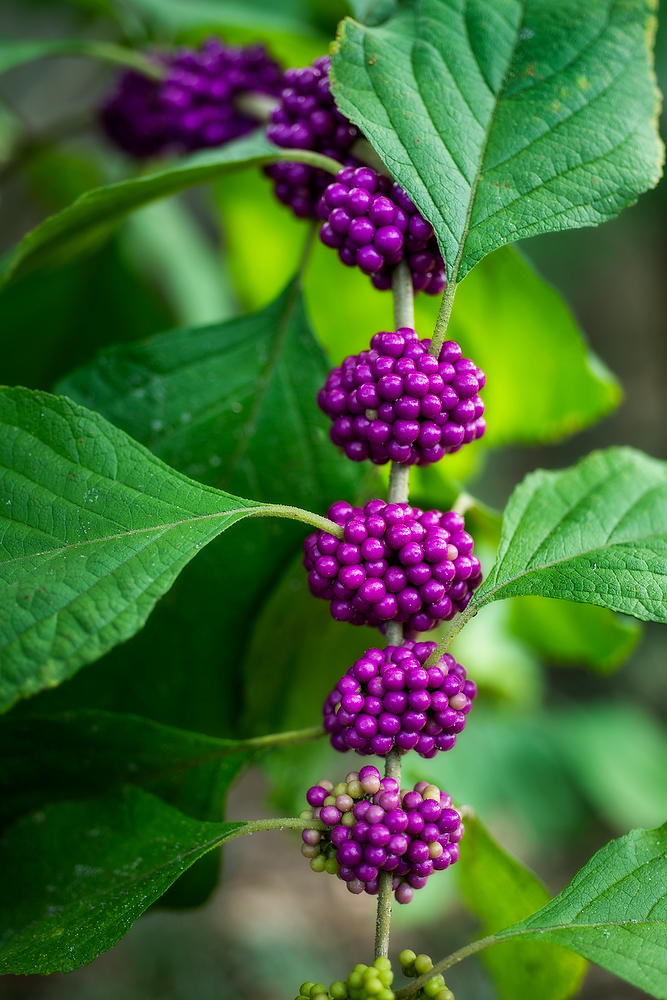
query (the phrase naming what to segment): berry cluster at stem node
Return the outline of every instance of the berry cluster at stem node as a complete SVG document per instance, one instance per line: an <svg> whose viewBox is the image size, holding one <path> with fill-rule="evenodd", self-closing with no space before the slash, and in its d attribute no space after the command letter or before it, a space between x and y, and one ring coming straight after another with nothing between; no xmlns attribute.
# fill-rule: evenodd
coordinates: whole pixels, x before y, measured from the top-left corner
<svg viewBox="0 0 667 1000"><path fill-rule="evenodd" d="M306 982L301 985L298 996L294 1000L394 1000L394 993L391 988L393 977L390 959L379 956L370 967L362 963L357 964L345 981L337 981L331 984L328 989L321 983Z"/></svg>
<svg viewBox="0 0 667 1000"><path fill-rule="evenodd" d="M425 667L426 662L436 648L436 643L407 641L401 645L368 649L341 678L324 703L324 728L330 735L332 746L339 751L355 750L358 754L385 756L392 751L406 752L413 749L423 758L433 758L437 752L451 749L456 744L456 737L463 729L477 691L475 683L467 679L465 668L447 653L433 666Z"/></svg>
<svg viewBox="0 0 667 1000"><path fill-rule="evenodd" d="M423 511L406 503L390 503L374 498L361 509L341 500L331 504L328 517L343 528L343 540L325 531L312 532L304 541L305 561L311 594L329 600L332 618L356 625L380 626L390 621L404 623L409 631L424 632L466 608L474 589L481 583L481 566L473 551L473 539L465 530L464 517L456 512Z"/></svg>
<svg viewBox="0 0 667 1000"><path fill-rule="evenodd" d="M227 46L216 38L209 38L197 49L181 49L169 54L162 53L155 56L155 64L165 66L165 77L157 81L131 69L123 73L114 92L101 109L101 123L110 139L132 157L141 158L172 152L184 152L221 145L245 134L257 127L257 120L240 111L236 104L239 95L250 92L277 96L283 84L283 70L261 44L244 47Z"/></svg>
<svg viewBox="0 0 667 1000"><path fill-rule="evenodd" d="M375 287L384 290L391 288L393 269L404 259L410 269L414 289L436 295L442 294L446 284L445 267L432 226L420 213L406 192L389 178L368 167L347 166L336 175L335 180L326 187L317 205L317 216L324 222L319 235L324 244L337 250L341 261L348 266L357 266L370 277Z"/></svg>
<svg viewBox="0 0 667 1000"><path fill-rule="evenodd" d="M430 956L423 954L418 955L410 949L405 949L399 955L399 961L403 974L409 978L417 978L428 973L433 967L433 962ZM414 1000L455 1000L454 995L446 986L444 978L441 974L436 974L426 982Z"/></svg>
<svg viewBox="0 0 667 1000"><path fill-rule="evenodd" d="M461 348L454 340L443 343L437 359L429 352L431 339L419 339L415 329L404 327L392 332L378 332L373 336L369 349L348 357L330 373L317 398L320 409L332 420L330 438L353 462L369 459L376 464L384 464L390 461L424 466L440 460L447 453L454 453L464 445L481 437L485 432L484 405L479 394L486 381L484 373L472 360L463 357Z"/></svg>
<svg viewBox="0 0 667 1000"><path fill-rule="evenodd" d="M288 69L285 74L285 85L267 128L267 137L282 148L313 150L344 163L358 163L350 154L350 148L361 135L358 129L336 108L329 84L330 58L326 56L315 60L311 66L298 69ZM275 181L275 196L301 218L314 218L319 198L331 179L331 175L325 171L299 163L285 162L271 165L264 171Z"/></svg>
<svg viewBox="0 0 667 1000"><path fill-rule="evenodd" d="M423 888L432 872L446 869L458 860L460 840L464 831L459 813L452 808L450 796L424 781L416 783L413 790L401 792L397 781L390 777L382 778L376 766L366 765L357 772L350 772L344 781L335 786L327 779L308 789L306 798L311 810L301 814L304 819L315 818L328 826L326 830L305 829L302 833L302 853L309 858L313 870L337 874L352 893L378 894L380 872L392 873L392 889L398 903L410 903L414 890Z"/></svg>

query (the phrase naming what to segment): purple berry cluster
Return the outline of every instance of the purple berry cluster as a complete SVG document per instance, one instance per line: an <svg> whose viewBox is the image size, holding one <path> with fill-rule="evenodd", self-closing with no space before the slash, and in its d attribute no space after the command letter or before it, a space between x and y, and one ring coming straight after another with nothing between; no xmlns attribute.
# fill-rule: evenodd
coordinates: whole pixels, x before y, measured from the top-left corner
<svg viewBox="0 0 667 1000"><path fill-rule="evenodd" d="M319 819L328 830L304 829L302 853L311 860L314 870L335 873L346 882L349 892L377 894L379 872L392 872L392 887L398 903L410 902L414 890L423 888L431 874L456 862L459 856L458 844L464 832L459 813L452 808L451 797L426 782L415 783L414 789L401 792L397 781L390 777L382 778L377 768L369 765L347 775L345 782L335 786L330 781L322 781L308 790L306 797L311 810L301 814L305 818Z"/></svg>
<svg viewBox="0 0 667 1000"><path fill-rule="evenodd" d="M455 744L457 734L463 730L477 690L475 683L467 678L465 668L447 653L433 666L425 667L426 661L436 648L436 643L406 641L400 646L388 646L383 650L372 648L366 651L341 678L324 703L324 728L330 734L332 746L341 753L353 748L358 754L385 756L394 750L404 753L413 749L423 758L433 758L437 752L451 749Z"/></svg>
<svg viewBox="0 0 667 1000"><path fill-rule="evenodd" d="M329 84L330 57L319 57L311 66L299 69L288 69L285 74L285 86L281 93L279 105L274 109L267 133L268 138L280 147L313 150L343 162L359 162L349 155L350 148L362 133L336 108ZM266 172L275 182L275 196L301 218L314 217L317 203L331 176L327 172L299 163L283 162L266 167Z"/></svg>
<svg viewBox="0 0 667 1000"><path fill-rule="evenodd" d="M304 565L308 572L309 589L314 596L329 600L332 618L356 625L380 626L389 621L404 623L410 631L426 631L442 620L448 620L467 606L473 591L481 581L481 565L473 552L473 539L464 529L464 518L456 512L423 511L406 503L390 504L374 498L361 508L339 500L329 507L328 517L343 529L343 539L322 530L308 535L304 544Z"/></svg>
<svg viewBox="0 0 667 1000"><path fill-rule="evenodd" d="M429 352L431 340L420 340L413 329L405 327L393 332L379 332L372 337L370 349L345 358L341 366L332 370L317 397L318 405L333 422L330 432L331 439L353 462L368 459L377 464L391 462L426 465L440 460L444 454L458 451L463 445L481 437L485 433L484 405L478 393L485 383L485 374L470 360L463 357L460 346L454 341L445 341L437 359Z"/></svg>
<svg viewBox="0 0 667 1000"><path fill-rule="evenodd" d="M326 187L317 205L317 215L323 222L319 236L325 245L336 249L341 260L347 266L357 266L370 277L376 288L385 290L391 287L393 269L404 259L411 271L414 290L440 295L446 284L445 268L432 225L423 218L405 191L388 178L367 167L347 166L337 174L335 180Z"/></svg>
<svg viewBox="0 0 667 1000"><path fill-rule="evenodd" d="M270 57L263 46L234 47L224 45L218 38L209 38L197 49L184 49L156 56L156 62L165 66L165 79L156 80L134 71L123 72L116 90L101 109L101 122L111 141L137 159L173 151L182 152L221 145L256 128L258 122L238 109L235 100L244 92L278 95L283 84L283 73L279 64Z"/></svg>

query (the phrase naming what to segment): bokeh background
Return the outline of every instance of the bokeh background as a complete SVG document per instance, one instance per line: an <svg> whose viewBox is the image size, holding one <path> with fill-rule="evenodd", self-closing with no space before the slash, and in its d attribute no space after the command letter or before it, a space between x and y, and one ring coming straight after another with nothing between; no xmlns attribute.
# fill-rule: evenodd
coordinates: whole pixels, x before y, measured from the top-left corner
<svg viewBox="0 0 667 1000"><path fill-rule="evenodd" d="M437 774L462 801L470 801L504 845L533 868L556 893L596 848L633 825L654 825L664 817L667 789L665 645L658 627L619 623L629 655L623 664L590 666L537 654L521 627L521 608L506 612L503 603L474 624L459 657L474 664L482 693L464 742ZM1 381L47 387L106 344L139 339L172 327L219 320L268 301L288 276L304 229L272 201L266 180L245 174L139 211L97 247L75 260L26 279L0 296ZM226 849L220 887L203 907L192 910L155 909L139 921L120 944L88 967L66 976L1 978L1 1000L225 1000L232 997L286 1000L306 978L328 982L371 955L375 901L349 896L337 880L311 874L292 835L262 834L236 841ZM598 229L550 235L523 243L521 250L568 301L595 352L623 384L624 398L615 411L593 427L550 446L492 449L471 468L468 488L490 506L501 510L515 484L534 467L564 467L596 447L628 443L660 458L666 453L667 194L663 183L615 221ZM96 108L113 80L113 69L73 57L30 64L0 78L1 250L9 249L26 231L90 187L127 176L136 168L106 145L96 126ZM5 0L0 15L2 37L95 37L137 45L198 40L215 31L231 41L263 38L286 64L302 65L325 50L344 7L324 0L292 0L285 4L216 0L48 0ZM249 818L298 809L298 796L310 778L338 772L325 746L303 747L240 779L227 804L229 818ZM392 945L443 956L476 935L475 924L460 904L454 872L435 880L410 907L396 908ZM491 1000L494 994L482 966L474 958L452 970L448 982L460 1000ZM644 994L591 966L581 994L587 1000L629 1000ZM312 266L337 283L351 279L321 247ZM667 86L667 25L663 21L657 37L657 76ZM350 335L349 323L341 321L340 351ZM487 309L489 338L493 337L493 304Z"/></svg>

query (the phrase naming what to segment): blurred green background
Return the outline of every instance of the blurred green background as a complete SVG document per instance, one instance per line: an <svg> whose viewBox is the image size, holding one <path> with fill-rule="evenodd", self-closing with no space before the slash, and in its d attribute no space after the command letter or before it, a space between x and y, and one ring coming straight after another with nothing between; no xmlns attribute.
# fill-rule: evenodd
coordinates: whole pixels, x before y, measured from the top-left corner
<svg viewBox="0 0 667 1000"><path fill-rule="evenodd" d="M442 781L460 802L470 802L507 849L535 868L555 893L598 846L635 825L656 825L664 816L667 788L665 647L659 628L618 619L610 635L608 618L573 635L571 618L558 623L552 608L505 602L487 609L464 633L456 651L480 684L481 696L464 739L444 762L407 765L406 780L430 776ZM273 201L265 179L245 173L140 211L86 255L25 279L0 295L1 381L48 388L107 344L140 339L172 327L208 323L269 302L293 271L306 229ZM69 975L0 979L0 998L91 1000L224 1000L229 997L285 1000L305 978L330 981L371 956L375 901L350 897L337 880L311 875L291 836L263 834L237 841L227 849L221 887L203 908L190 911L154 911L142 919L119 945L90 966ZM624 401L593 427L552 445L499 446L453 460L448 469L489 507L501 509L515 484L533 467L565 467L596 447L627 443L662 458L666 451L665 333L667 308L667 198L664 183L615 221L599 229L557 234L527 242L520 249L566 298L595 353L622 382ZM127 176L136 168L106 146L95 125L96 108L113 79L113 70L84 59L60 59L27 65L0 79L0 163L3 251L9 248L30 228L92 186ZM69 3L5 0L0 16L3 37L92 37L137 45L197 40L215 30L231 41L263 38L286 63L299 66L325 50L345 5L314 0L232 3L221 0L81 0ZM362 346L360 332L389 323L389 301L318 245L306 275L306 295L314 326L335 359ZM345 770L323 744L280 755L241 779L228 801L229 818L253 818L274 810L294 812L308 780ZM442 956L475 936L475 926L459 903L454 872L430 885L409 908L396 908L392 944ZM461 305L477 324L467 335L493 347L494 322L513 323L490 280L478 278L479 310ZM453 970L448 981L460 1000L486 1000L495 996L481 965L472 959ZM581 997L612 1000L643 995L598 969L590 968ZM492 553L495 519L476 513L477 540ZM657 74L667 86L667 28L663 25L657 39ZM428 500L446 486L425 476L416 482L416 494ZM256 644L281 612L280 595L260 623ZM514 439L520 441L521 394L503 404L515 414ZM282 722L305 725L300 704L287 704ZM308 674L308 634L299 668L317 693L317 679ZM311 629L331 629L325 613L316 608ZM303 584L298 570L283 583L287 593ZM435 306L422 303L419 314L425 327ZM517 273L499 266L499 282ZM524 317L516 315L518 343ZM530 398L530 364L524 390Z"/></svg>

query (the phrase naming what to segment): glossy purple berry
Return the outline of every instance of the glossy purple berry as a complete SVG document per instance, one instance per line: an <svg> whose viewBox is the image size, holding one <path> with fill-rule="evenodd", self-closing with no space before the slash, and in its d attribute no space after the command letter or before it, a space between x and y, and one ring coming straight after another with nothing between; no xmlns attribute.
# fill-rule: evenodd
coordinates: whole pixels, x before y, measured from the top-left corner
<svg viewBox="0 0 667 1000"><path fill-rule="evenodd" d="M284 148L313 150L347 164L355 164L359 162L350 152L350 148L362 133L336 108L329 84L330 57L326 56L315 60L312 65L301 69L289 69L285 74L285 84L267 129L267 137L277 145ZM281 162L265 167L265 173L273 179L275 196L301 218L315 218L317 202L331 181L331 173L301 163ZM351 217L346 212L347 187L333 185L329 197L331 211L337 210L337 215L323 235L323 241L335 248L340 248L341 233L347 233Z"/></svg>
<svg viewBox="0 0 667 1000"><path fill-rule="evenodd" d="M404 464L428 465L461 448L463 444L480 438L485 433L484 406L479 394L486 381L484 372L462 354L460 346L454 341L445 341L437 359L429 353L430 339L420 340L412 328L401 328L394 332L379 332L373 336L369 349L348 357L330 372L317 398L319 407L332 421L329 437L354 461L370 460L376 464L398 461ZM466 564L460 563L459 576L464 576ZM463 403L470 406L470 412L460 410ZM434 537L431 546L439 544Z"/></svg>
<svg viewBox="0 0 667 1000"><path fill-rule="evenodd" d="M324 728L330 735L332 747L342 752L352 749L361 755L385 756L393 750L406 751L413 748L421 756L428 759L434 757L438 751L451 749L463 728L477 692L476 685L467 679L465 668L447 653L430 668L424 666L436 647L434 642L414 642L407 640L402 645L368 650L349 669L329 694L323 706ZM325 790L315 787L309 791L309 804L315 805ZM369 692L379 682L384 693L380 699ZM429 804L422 813L426 821L434 818L428 812L434 808ZM364 720L373 717L374 725L368 726Z"/></svg>
<svg viewBox="0 0 667 1000"><path fill-rule="evenodd" d="M156 63L165 67L164 79L155 80L133 70L125 71L120 77L114 92L106 101L100 113L102 127L114 144L136 159L176 152L180 153L222 145L256 128L257 120L244 113L237 104L240 95L249 92L278 96L283 84L283 70L261 45L238 47L225 45L218 38L209 38L196 49L183 49L155 55Z"/></svg>
<svg viewBox="0 0 667 1000"><path fill-rule="evenodd" d="M448 620L466 607L474 590L482 580L480 562L472 553L472 538L466 531L463 517L455 512L423 511L406 503L389 504L381 500L370 500L363 509L338 501L329 508L328 517L342 528L343 539L322 530L308 535L304 543L304 560L311 594L330 601L331 617L357 625L383 626L388 620L402 623L412 632L426 631L442 620ZM417 742L402 731L400 749L411 749ZM370 675L368 693L374 697L382 696L373 687L378 678ZM387 711L395 715L398 710L394 699ZM360 746L366 736L358 733ZM380 731L379 736L391 736Z"/></svg>
<svg viewBox="0 0 667 1000"><path fill-rule="evenodd" d="M304 819L315 818L327 826L324 830L307 828L302 831L302 852L310 861L313 870L335 874L346 883L350 892L376 894L381 872L391 873L393 891L398 902L410 902L414 891L423 887L434 872L442 870L458 860L458 844L465 831L459 813L452 808L451 798L436 787L420 781L411 790L400 792L396 780L382 777L377 768L368 764L357 772L349 772L345 781L334 787L330 781L323 781L308 790L306 797L309 804L320 800L322 791L329 791L322 807L315 806L301 814ZM340 801L341 809L333 805L335 791L336 802Z"/></svg>
<svg viewBox="0 0 667 1000"><path fill-rule="evenodd" d="M370 276L375 287L385 290L391 287L393 269L403 259L410 268L415 291L423 290L430 294L441 294L446 284L445 267L432 226L420 214L403 189L388 178L366 167L346 166L323 190L316 211L323 224L320 234L322 242L338 251L341 261L348 266L356 266Z"/></svg>

